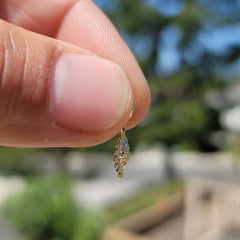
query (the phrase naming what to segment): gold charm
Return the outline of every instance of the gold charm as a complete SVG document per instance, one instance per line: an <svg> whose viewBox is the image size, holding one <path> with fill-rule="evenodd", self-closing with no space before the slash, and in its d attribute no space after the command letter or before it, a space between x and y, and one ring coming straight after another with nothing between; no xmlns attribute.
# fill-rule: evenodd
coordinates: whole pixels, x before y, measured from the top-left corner
<svg viewBox="0 0 240 240"><path fill-rule="evenodd" d="M130 155L130 149L128 144L128 140L126 134L126 125L120 132L118 136L116 146L115 144L114 159L114 166L118 175L118 177L123 177L123 172L129 159ZM130 119L133 114L134 110L135 107L133 106L130 116Z"/></svg>
<svg viewBox="0 0 240 240"><path fill-rule="evenodd" d="M118 137L117 142L115 146L114 157L114 161L115 165L114 166L118 175L118 177L123 177L123 171L129 159L130 153L128 142L125 132L126 132L126 127L124 127L120 132Z"/></svg>

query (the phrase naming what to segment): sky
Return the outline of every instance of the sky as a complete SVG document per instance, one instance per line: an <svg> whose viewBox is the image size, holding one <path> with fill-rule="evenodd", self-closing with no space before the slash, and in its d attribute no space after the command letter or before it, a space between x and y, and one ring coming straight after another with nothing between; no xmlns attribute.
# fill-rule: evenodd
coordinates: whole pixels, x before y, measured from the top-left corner
<svg viewBox="0 0 240 240"><path fill-rule="evenodd" d="M201 32L199 32L189 49L185 51L184 58L192 64L197 64L199 59L204 51L207 51L214 55L219 56L226 53L231 46L240 46L240 0L231 0L233 4L229 4L229 0L194 0L199 2L211 15L207 22L203 22L203 28ZM176 26L169 26L160 33L158 46L159 50L158 56L158 60L156 64L156 69L162 74L170 74L181 68L181 57L179 50L179 43L181 39L181 33ZM175 16L181 13L185 7L185 0L141 0L144 1L152 7L156 9L163 15L168 16ZM137 35L133 38L126 33L120 32L122 36L133 52L138 58L143 58L148 56L151 51L151 40L146 36ZM104 10L115 10L118 6L118 0L113 1L111 0L95 0L95 3ZM228 72L233 75L239 75L240 73L239 66L240 60L233 64L225 67L227 68L221 74L221 68L219 73L225 77L224 74ZM229 24L223 26L221 23L222 19L229 19ZM239 21L235 21L238 19L239 17Z"/></svg>

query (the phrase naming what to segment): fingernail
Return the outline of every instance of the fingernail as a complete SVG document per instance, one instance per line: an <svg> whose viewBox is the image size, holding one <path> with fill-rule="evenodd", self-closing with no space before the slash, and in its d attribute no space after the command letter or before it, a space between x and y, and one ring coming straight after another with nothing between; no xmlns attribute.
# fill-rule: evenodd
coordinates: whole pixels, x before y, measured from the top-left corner
<svg viewBox="0 0 240 240"><path fill-rule="evenodd" d="M54 68L50 85L50 93L49 104L50 114L53 120L58 124L68 129L78 131L83 131L87 132L104 130L109 128L116 124L121 118L131 101L132 95L130 84L122 69L116 64L110 61L101 58L71 53L66 52L57 57Z"/></svg>

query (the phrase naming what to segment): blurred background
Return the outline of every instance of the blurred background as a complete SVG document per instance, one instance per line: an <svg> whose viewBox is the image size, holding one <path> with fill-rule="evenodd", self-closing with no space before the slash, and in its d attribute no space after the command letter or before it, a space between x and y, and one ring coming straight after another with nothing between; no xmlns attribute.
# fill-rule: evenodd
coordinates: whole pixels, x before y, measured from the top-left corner
<svg viewBox="0 0 240 240"><path fill-rule="evenodd" d="M131 150L131 157L122 179L117 178L113 165L113 154L116 138L96 147L81 149L60 148L56 149L27 149L0 147L0 240L67 240L158 240L234 240L240 239L240 205L239 166L240 120L240 0L232 0L95 0L94 2L109 16L136 57L149 83L152 94L152 104L149 112L141 124L127 133Z"/></svg>

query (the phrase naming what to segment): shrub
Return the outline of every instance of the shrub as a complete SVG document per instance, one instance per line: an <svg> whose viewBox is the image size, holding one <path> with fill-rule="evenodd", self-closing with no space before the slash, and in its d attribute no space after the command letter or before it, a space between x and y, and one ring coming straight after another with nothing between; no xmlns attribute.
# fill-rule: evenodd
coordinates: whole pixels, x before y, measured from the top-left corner
<svg viewBox="0 0 240 240"><path fill-rule="evenodd" d="M40 240L53 240L74 239L95 240L100 231L100 225L98 224L94 214L90 214L85 210L80 210L76 204L72 196L70 180L66 176L58 175L58 176L32 179L27 186L24 192L10 198L5 204L5 213L18 227L29 239Z"/></svg>

